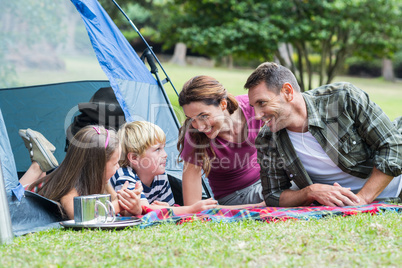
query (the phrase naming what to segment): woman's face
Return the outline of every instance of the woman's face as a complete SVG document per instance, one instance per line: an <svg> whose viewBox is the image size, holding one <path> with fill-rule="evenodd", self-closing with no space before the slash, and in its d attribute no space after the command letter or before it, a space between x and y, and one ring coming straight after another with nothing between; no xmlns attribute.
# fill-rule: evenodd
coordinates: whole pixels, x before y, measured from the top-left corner
<svg viewBox="0 0 402 268"><path fill-rule="evenodd" d="M105 180L103 180L107 183L109 180L116 172L119 168L120 166L118 162L119 162L121 152L120 147L113 152L113 153L110 159L106 162L105 173Z"/></svg>
<svg viewBox="0 0 402 268"><path fill-rule="evenodd" d="M204 133L209 139L214 139L219 133L222 128L225 119L224 106L222 104L218 106L212 105L208 105L202 102L192 102L189 104L183 105L183 110L185 114L187 119L189 119L193 127L199 131Z"/></svg>

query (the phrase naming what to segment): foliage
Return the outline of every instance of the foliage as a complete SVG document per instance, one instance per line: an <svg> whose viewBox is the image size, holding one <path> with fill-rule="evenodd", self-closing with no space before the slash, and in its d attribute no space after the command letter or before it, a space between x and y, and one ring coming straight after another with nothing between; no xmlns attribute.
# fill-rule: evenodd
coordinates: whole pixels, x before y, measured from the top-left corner
<svg viewBox="0 0 402 268"><path fill-rule="evenodd" d="M35 0L21 0L17 1L5 1L2 4L1 26L2 25L1 31L9 36L5 41L8 43L17 40L22 43L30 45L33 45L45 39L55 45L62 40L65 33L60 30L61 19L65 14L60 6L60 1L46 0L42 0L39 2Z"/></svg>
<svg viewBox="0 0 402 268"><path fill-rule="evenodd" d="M19 85L18 82L17 77L14 66L10 64L6 64L9 62L6 58L7 46L7 42L1 42L0 45L0 62L3 64L0 64L0 88L4 88L15 87ZM0 31L0 40L7 40L6 35L4 32Z"/></svg>
<svg viewBox="0 0 402 268"><path fill-rule="evenodd" d="M157 0L139 0L135 1L129 0L116 0L116 2L122 9L137 28L143 35L143 28L154 28L157 26L155 24L157 20L154 16L155 16L155 3L161 2ZM130 41L138 37L137 33L135 32L130 24L124 16L116 6L111 0L99 0L99 2L112 19L118 28L125 34L126 38Z"/></svg>
<svg viewBox="0 0 402 268"><path fill-rule="evenodd" d="M171 46L177 42L183 42L191 49L199 53L216 58L221 58L230 55L252 58L265 57L272 54L276 47L276 41L280 32L270 21L266 13L269 3L265 1L223 0L200 1L196 0L173 0L166 3L167 17L162 24L158 24L161 36L161 40L165 40L165 46Z"/></svg>
<svg viewBox="0 0 402 268"><path fill-rule="evenodd" d="M3 64L5 65L0 65L0 79L1 83L0 84L0 88L5 88L16 87L20 85L18 82L17 76L16 73L14 66ZM1 62L5 62L4 55L1 54L1 51L0 54L0 60ZM0 36L0 41L1 39L1 34Z"/></svg>
<svg viewBox="0 0 402 268"><path fill-rule="evenodd" d="M396 50L397 41L402 39L401 18L401 3L397 0L313 0L305 1L297 0L287 1L265 0L202 0L172 0L164 3L167 16L163 23L158 24L161 36L160 40L165 40L165 46L171 46L177 42L185 42L192 50L217 58L230 55L271 60L274 53L280 63L287 66L296 74L302 89L310 89L312 85L312 79L313 69L310 54L320 54L320 61L318 65L318 71L320 83L330 83L334 78L348 56L355 55L366 58L389 56ZM279 50L279 44L286 44L290 55L293 47L298 59L294 62L291 57L287 60ZM303 73L308 74L306 83Z"/></svg>
<svg viewBox="0 0 402 268"><path fill-rule="evenodd" d="M397 42L402 40L401 17L401 4L396 0L316 0L302 1L298 0L286 1L264 0L205 0L201 1L193 0L143 0L134 4L130 1L119 0L142 34L150 40L162 43L165 49L173 47L177 42L184 42L190 50L219 60L231 56L237 64L248 67L247 60L254 66L253 62L272 61L275 57L281 64L290 68L295 74L303 90L312 88L312 73L318 73L320 84L331 82L342 69L347 58L354 55L368 61L374 58L389 57L397 50ZM125 35L132 40L137 36L128 30L129 24L125 21L121 28L126 30ZM296 57L286 57L286 53L280 52L279 47L282 43L286 46L288 54ZM117 9L110 6L111 16L125 19L121 15L113 16ZM101 0L109 5L111 1Z"/></svg>
<svg viewBox="0 0 402 268"><path fill-rule="evenodd" d="M310 63L311 69L314 73L318 73L320 69L321 59L321 55L319 54L315 54L311 53L308 55L308 59ZM297 66L299 63L299 58L297 53L293 53L292 55L292 59L295 65ZM328 65L328 60L327 63Z"/></svg>
<svg viewBox="0 0 402 268"><path fill-rule="evenodd" d="M1 5L0 26L0 36L1 40L0 51L0 59L2 63L0 66L0 87L10 87L20 85L16 72L16 62L20 62L29 63L35 56L36 51L45 49L50 47L55 48L65 40L65 32L62 26L63 20L66 14L65 9L59 7L62 1L46 0L36 1L38 0L21 0L17 1L2 1ZM32 56L30 60L29 56Z"/></svg>
<svg viewBox="0 0 402 268"><path fill-rule="evenodd" d="M369 77L380 77L382 73L382 61L379 59L366 60L358 57L351 57L346 60L345 64L347 69L347 74L352 76Z"/></svg>
<svg viewBox="0 0 402 268"><path fill-rule="evenodd" d="M393 58L394 70L395 76L399 78L402 78L402 46L401 48L395 55L394 60Z"/></svg>
<svg viewBox="0 0 402 268"><path fill-rule="evenodd" d="M291 66L295 72L296 68L299 72L298 77L300 82L307 89L311 89L311 63L308 59L309 53L313 52L321 54L320 69L318 73L320 77L320 84L331 82L347 57L351 55L356 55L367 59L386 56L396 50L397 41L402 38L400 24L396 23L400 21L401 11L398 7L399 2L390 0L350 0L320 1L292 1L295 5L294 11L287 19L288 25L293 25L285 33L285 42L293 45L298 54L299 66ZM305 84L301 75L305 70L309 75L308 88Z"/></svg>

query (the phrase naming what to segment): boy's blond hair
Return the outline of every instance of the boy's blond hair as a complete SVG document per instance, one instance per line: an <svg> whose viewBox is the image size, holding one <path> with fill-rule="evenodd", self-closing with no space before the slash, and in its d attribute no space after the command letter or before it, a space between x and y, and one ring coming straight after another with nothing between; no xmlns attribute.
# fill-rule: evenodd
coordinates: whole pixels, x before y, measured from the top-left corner
<svg viewBox="0 0 402 268"><path fill-rule="evenodd" d="M118 132L118 136L120 141L123 159L119 163L121 167L127 167L131 165L127 157L128 153L134 153L138 156L143 155L148 148L158 143L164 144L166 141L166 136L163 130L158 126L152 123L145 121L137 121L133 122L129 122L122 125Z"/></svg>

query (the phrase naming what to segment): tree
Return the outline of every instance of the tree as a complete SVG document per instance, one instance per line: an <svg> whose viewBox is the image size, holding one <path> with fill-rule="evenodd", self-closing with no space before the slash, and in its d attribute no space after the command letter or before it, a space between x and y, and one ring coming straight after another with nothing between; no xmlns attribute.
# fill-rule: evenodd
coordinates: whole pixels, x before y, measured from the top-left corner
<svg viewBox="0 0 402 268"><path fill-rule="evenodd" d="M66 15L64 6L60 7L62 1L46 0L39 1L35 0L20 0L18 1L2 1L0 12L0 36L1 40L0 51L0 87L8 87L21 85L16 73L17 67L30 67L34 65L40 65L52 69L64 65L57 57L55 52L60 43L65 40L65 27L62 27L62 18Z"/></svg>
<svg viewBox="0 0 402 268"><path fill-rule="evenodd" d="M165 3L165 16L160 17L165 19L158 24L160 39L165 41L165 47L170 47L174 45L178 42L183 42L193 51L219 59L232 56L242 56L250 59L255 58L265 58L278 48L276 42L280 33L279 29L271 24L266 12L268 5L267 1L225 0L209 0L205 1L193 0L173 0Z"/></svg>
<svg viewBox="0 0 402 268"><path fill-rule="evenodd" d="M391 55L397 48L398 40L402 39L400 20L401 13L400 2L392 0L338 0L328 1L316 0L304 1L295 0L282 2L276 6L280 8L273 12L281 15L286 19L286 24L281 27L284 31L283 42L290 44L295 48L297 54L296 61L289 67L298 73L298 79L303 89L312 89L312 82L313 64L310 55L317 54L321 57L317 67L319 76L319 84L330 83L344 64L346 57L353 55L368 59L375 57L382 57ZM308 86L304 79L303 72L308 73ZM283 12L288 9L292 12ZM279 24L280 20L274 23Z"/></svg>
<svg viewBox="0 0 402 268"><path fill-rule="evenodd" d="M153 7L153 2L155 1L149 0L136 0L134 4L132 0L117 0L118 5L123 9L130 19L132 19L138 28L141 28L148 23L150 23L150 14ZM131 27L127 22L125 17L121 13L120 11L111 0L99 0L99 2L113 20L116 25L121 29L130 29Z"/></svg>
<svg viewBox="0 0 402 268"><path fill-rule="evenodd" d="M171 63L176 64L181 66L185 66L186 64L186 54L187 48L185 44L183 43L177 43L175 46L174 53L170 61Z"/></svg>
<svg viewBox="0 0 402 268"><path fill-rule="evenodd" d="M391 60L386 58L383 58L382 63L382 75L385 80L389 81L393 81L395 80L395 76L393 68L393 65Z"/></svg>
<svg viewBox="0 0 402 268"><path fill-rule="evenodd" d="M295 74L303 90L312 88L312 77L314 70L319 74L319 84L330 83L339 71L347 57L353 55L366 58L377 57L385 57L390 55L397 49L397 41L401 39L402 30L400 23L401 12L399 0L291 0L287 1L265 0L172 0L167 3L167 16L163 24L159 24L159 31L167 46L172 46L177 42L183 42L192 50L215 57L220 58L231 55L264 60L272 60L274 54L282 65L288 66ZM290 65L286 65L286 60L279 51L279 46L282 42L289 51L293 48L295 52L294 57L290 57ZM319 59L315 64L312 55L317 55ZM307 74L307 80L303 74Z"/></svg>
<svg viewBox="0 0 402 268"><path fill-rule="evenodd" d="M130 18L142 35L151 37L158 35L155 31L156 27L156 23L158 23L160 14L158 14L158 8L162 5L163 7L163 0L139 0L135 1L129 0L119 0L116 1L126 14ZM124 16L111 0L100 0L99 1L102 6L113 20L116 25L122 32L125 37L131 42L136 39L139 38L137 33L133 29Z"/></svg>

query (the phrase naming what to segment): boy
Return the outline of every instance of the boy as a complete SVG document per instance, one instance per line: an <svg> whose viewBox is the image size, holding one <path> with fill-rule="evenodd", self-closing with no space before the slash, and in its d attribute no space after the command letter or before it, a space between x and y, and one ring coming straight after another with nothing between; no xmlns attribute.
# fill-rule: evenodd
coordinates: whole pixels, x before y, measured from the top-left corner
<svg viewBox="0 0 402 268"><path fill-rule="evenodd" d="M129 184L128 189L134 189L136 183L140 181L142 183L143 189L140 200L141 205L150 205L161 207L171 206L175 203L165 170L167 155L164 149L166 140L165 134L161 128L149 122L143 121L137 121L123 124L118 133L119 138L121 145L122 154L123 158L120 162L121 167L110 180L111 184L116 191L120 190L127 181ZM172 207L173 211L177 213L192 213L216 207L217 201L209 199L200 201L190 206L176 207Z"/></svg>

